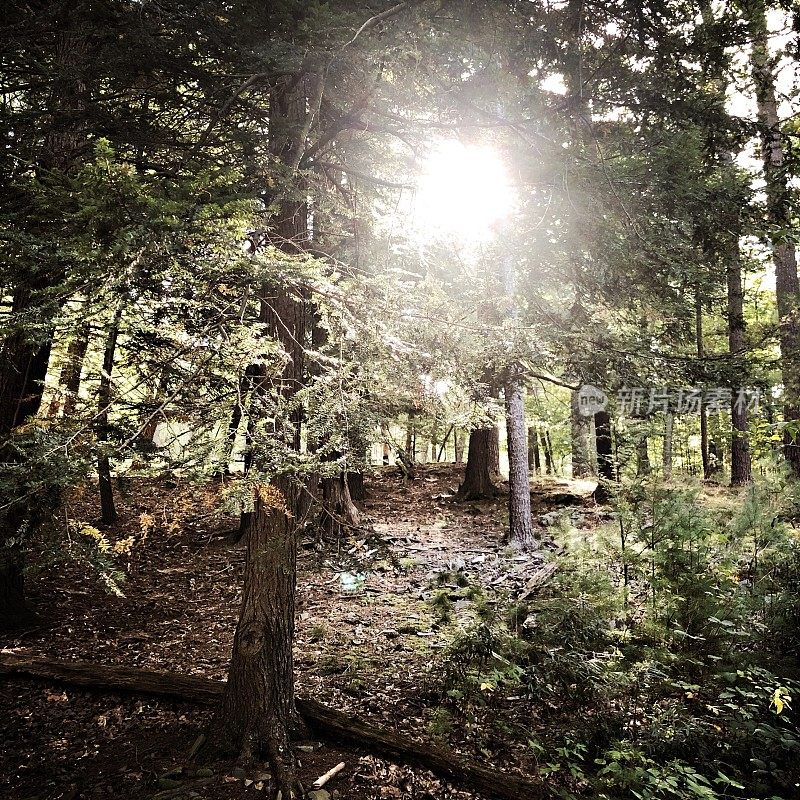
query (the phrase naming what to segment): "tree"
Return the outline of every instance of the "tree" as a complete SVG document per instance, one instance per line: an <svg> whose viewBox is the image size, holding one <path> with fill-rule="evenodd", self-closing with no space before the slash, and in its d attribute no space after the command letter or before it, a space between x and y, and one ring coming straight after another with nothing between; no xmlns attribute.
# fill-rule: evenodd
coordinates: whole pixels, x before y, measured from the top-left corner
<svg viewBox="0 0 800 800"><path fill-rule="evenodd" d="M794 476L800 476L800 442L797 437L800 423L800 322L798 318L798 305L800 301L800 282L797 269L796 246L791 233L791 192L785 159L785 147L783 139L776 95L774 62L769 50L766 4L763 0L742 0L739 4L745 19L751 41L750 68L755 89L765 185L767 236L771 246L776 278L775 290L779 322L778 334L780 345L784 408L784 456Z"/></svg>

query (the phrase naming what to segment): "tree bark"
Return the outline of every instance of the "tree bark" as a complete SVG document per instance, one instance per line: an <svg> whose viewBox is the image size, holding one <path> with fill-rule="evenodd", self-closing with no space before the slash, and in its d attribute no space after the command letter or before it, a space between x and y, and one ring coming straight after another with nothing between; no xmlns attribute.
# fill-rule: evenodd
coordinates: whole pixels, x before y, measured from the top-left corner
<svg viewBox="0 0 800 800"><path fill-rule="evenodd" d="M501 476L500 469L500 456L499 433L499 426L495 425L490 429L491 435L489 439L488 462L488 466L490 477L493 482L499 481Z"/></svg>
<svg viewBox="0 0 800 800"><path fill-rule="evenodd" d="M98 395L98 411L96 422L98 453L98 484L101 508L101 518L104 525L113 524L117 519L111 475L109 455L106 447L109 437L109 412L111 404L111 391L113 370L122 311L121 304L116 311L107 335Z"/></svg>
<svg viewBox="0 0 800 800"><path fill-rule="evenodd" d="M458 498L465 500L490 499L496 495L496 489L489 474L489 462L490 442L493 436L493 428L479 428L471 431L469 437L467 461L464 480L458 491Z"/></svg>
<svg viewBox="0 0 800 800"><path fill-rule="evenodd" d="M280 477L258 488L253 516L247 536L247 553L242 604L234 639L233 654L221 706L212 726L214 740L226 753L239 754L246 763L263 754L267 756L281 786L293 791L294 779L289 737L297 717L294 699L293 644L295 621L294 599L296 574L297 524L292 509L297 507L299 490L289 477Z"/></svg>
<svg viewBox="0 0 800 800"><path fill-rule="evenodd" d="M509 465L509 539L512 545L524 549L533 549L537 547L532 524L530 486L528 467L528 450L527 433L521 379L512 371L507 377L504 387Z"/></svg>
<svg viewBox="0 0 800 800"><path fill-rule="evenodd" d="M7 323L13 333L0 343L0 461L14 463L19 456L9 452L7 442L14 428L39 411L52 345L52 327L48 328L43 339L34 339L25 328L25 319L48 309L47 290L59 285L65 274L64 266L57 261L46 269L22 276L12 289L13 300ZM86 69L90 61L90 38L82 28L76 9L68 3L54 15L55 38L52 53L52 69L49 73L50 97L44 100L53 113L41 150L28 153L30 161L37 164L40 180L47 181L70 172L78 162L85 140L82 115L87 102ZM0 626L28 622L33 616L25 601L24 584L24 548L20 541L22 529L33 530L32 521L39 515L40 509L30 509L27 502L11 498L10 504L0 512ZM49 245L49 231L37 229L38 221L34 219L30 223L35 234ZM56 496L59 488L53 487L47 494Z"/></svg>
<svg viewBox="0 0 800 800"><path fill-rule="evenodd" d="M779 323L779 338L784 396L784 456L794 476L800 476L800 440L797 435L800 421L800 293L795 242L793 238L792 199L776 95L775 63L770 54L765 0L742 0L741 4L746 18L752 43L750 65L755 86L758 120L761 130L763 167L766 198L766 214L776 276L776 299Z"/></svg>

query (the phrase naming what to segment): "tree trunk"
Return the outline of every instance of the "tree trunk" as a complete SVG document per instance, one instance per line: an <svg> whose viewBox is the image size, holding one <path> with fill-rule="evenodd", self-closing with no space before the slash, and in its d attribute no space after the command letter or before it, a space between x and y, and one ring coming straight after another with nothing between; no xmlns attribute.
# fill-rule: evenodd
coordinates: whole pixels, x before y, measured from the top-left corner
<svg viewBox="0 0 800 800"><path fill-rule="evenodd" d="M528 429L528 461L529 471L535 475L541 473L541 461L539 439L538 432L535 426L531 425Z"/></svg>
<svg viewBox="0 0 800 800"><path fill-rule="evenodd" d="M741 264L738 239L731 243L731 252L726 264L728 307L728 327L729 351L733 359L738 360L743 356L745 347L745 323L743 311L743 294ZM748 417L747 406L738 395L741 386L732 385L731 424L731 486L745 485L752 480L748 428Z"/></svg>
<svg viewBox="0 0 800 800"><path fill-rule="evenodd" d="M48 416L58 416L62 411L65 418L71 417L75 410L79 393L83 366L90 338L90 326L88 322L84 322L70 343L60 374L59 385L52 403L48 411Z"/></svg>
<svg viewBox="0 0 800 800"><path fill-rule="evenodd" d="M321 482L322 490L322 504L323 508L320 523L320 528L323 534L337 540L351 528L357 528L360 524L360 514L353 502L348 484L348 473L342 471L339 475L324 477Z"/></svg>
<svg viewBox="0 0 800 800"><path fill-rule="evenodd" d="M234 642L228 684L214 726L217 742L249 759L261 752L267 755L284 800L300 796L289 739L298 719L295 712L292 649L294 631L297 528L302 518L305 491L290 476L280 475L270 485L260 487L247 534L247 555L241 613ZM266 284L259 291L261 321L286 352L287 360L284 371L271 387L281 401L276 413L276 433L291 450L300 451L302 409L296 397L304 382L304 344L306 336L306 304L283 285ZM302 139L307 110L305 80L282 78L270 93L270 150L294 177L304 143ZM296 179L290 189L291 199L281 197L270 232L271 244L288 254L303 254L308 242L308 210L305 201L293 199L298 188Z"/></svg>
<svg viewBox="0 0 800 800"><path fill-rule="evenodd" d="M289 736L293 726L298 719L294 701L294 682L292 646L295 623L294 595L296 574L297 522L291 511L298 503L298 487L288 478L282 476L257 489L254 512L247 538L247 553L242 604L234 639L232 658L221 706L212 726L214 741L227 753L240 755L246 763L265 753L276 772L275 776L280 786L292 789L294 782Z"/></svg>
<svg viewBox="0 0 800 800"><path fill-rule="evenodd" d="M493 482L499 481L501 476L500 469L500 463L499 426L495 425L490 429L491 435L489 439L488 466L490 477Z"/></svg>
<svg viewBox="0 0 800 800"><path fill-rule="evenodd" d="M463 462L464 438L457 428L454 428L453 437L454 435L455 463L458 464L464 463Z"/></svg>
<svg viewBox="0 0 800 800"><path fill-rule="evenodd" d="M668 411L665 415L665 425L663 441L663 452L662 456L663 474L665 480L670 480L672 476L673 450L674 416L672 412Z"/></svg>
<svg viewBox="0 0 800 800"><path fill-rule="evenodd" d="M613 454L613 445L610 412L603 410L594 414L596 447L598 466L598 475L601 480L615 481L615 468Z"/></svg>
<svg viewBox="0 0 800 800"><path fill-rule="evenodd" d="M778 311L782 377L784 390L784 454L793 474L800 477L800 440L797 435L800 424L800 320L797 315L800 304L800 294L795 243L792 237L793 225L791 217L792 202L776 95L775 64L769 53L767 20L764 0L743 0L742 5L747 21L752 45L750 62L755 88L759 124L761 129L763 166L766 198L766 213L776 277L776 302Z"/></svg>
<svg viewBox="0 0 800 800"><path fill-rule="evenodd" d="M109 411L111 404L111 394L112 377L120 322L122 314L122 305L117 310L108 332L106 342L98 395L98 411L96 423L98 450L98 480L102 522L106 525L113 524L117 518L108 452L106 448L109 436Z"/></svg>
<svg viewBox="0 0 800 800"><path fill-rule="evenodd" d="M534 549L537 545L534 536L531 515L530 483L528 469L528 451L527 432L521 382L518 375L511 373L507 378L504 389L506 414L508 456L509 460L509 540L512 545L522 549Z"/></svg>
<svg viewBox="0 0 800 800"><path fill-rule="evenodd" d="M645 477L651 474L652 469L649 458L648 445L648 439L646 434L642 434L637 437L636 444L636 464L638 477Z"/></svg>
<svg viewBox="0 0 800 800"><path fill-rule="evenodd" d="M704 479L709 479L712 473L708 442L708 426L705 403L702 397L699 404L700 426L700 438L702 466ZM695 339L697 356L704 374L705 371L704 358L703 324L701 287L698 281L695 285Z"/></svg>
<svg viewBox="0 0 800 800"><path fill-rule="evenodd" d="M64 277L64 266L56 259L53 264L33 274L24 275L9 293L13 295L11 310L6 321L13 333L0 343L0 460L12 465L20 456L9 452L7 442L13 429L39 411L52 345L52 327L48 328L43 340L30 337L24 327L26 316L36 316L37 311L48 308L48 291L59 285ZM54 12L55 48L48 77L51 88L49 98L44 98L52 118L44 137L44 147L29 156L42 180L47 181L68 173L78 162L85 139L83 115L86 105L85 73L90 61L90 37L86 35L76 9L68 4ZM21 541L22 531L34 531L32 521L41 514L41 508L30 508L30 502L12 502L0 511L0 626L29 621L33 614L25 604L24 581L24 549ZM39 221L33 219L30 223L34 233L41 238L44 249L50 249L49 230L41 228ZM55 485L47 489L47 503L54 503L59 490Z"/></svg>
<svg viewBox="0 0 800 800"><path fill-rule="evenodd" d="M543 440L545 457L546 469L548 475L556 475L551 440L549 431L545 430L543 433Z"/></svg>
<svg viewBox="0 0 800 800"><path fill-rule="evenodd" d="M487 499L495 496L496 490L489 473L489 460L490 442L493 437L493 428L481 428L470 431L467 460L464 480L458 491L459 498L466 500Z"/></svg>
<svg viewBox="0 0 800 800"><path fill-rule="evenodd" d="M585 478L591 474L589 459L588 441L589 435L589 418L580 414L578 392L574 390L571 394L571 412L570 416L572 444L572 478Z"/></svg>

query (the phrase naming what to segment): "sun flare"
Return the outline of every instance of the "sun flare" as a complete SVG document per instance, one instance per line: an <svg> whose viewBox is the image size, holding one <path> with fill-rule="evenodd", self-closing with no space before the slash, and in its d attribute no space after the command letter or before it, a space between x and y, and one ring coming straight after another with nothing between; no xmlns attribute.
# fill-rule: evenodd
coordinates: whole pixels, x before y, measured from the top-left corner
<svg viewBox="0 0 800 800"><path fill-rule="evenodd" d="M414 209L415 226L423 238L447 238L466 244L475 244L487 241L491 238L499 222L509 214L514 202L514 191L510 183L506 168L496 152L491 147L467 145L453 140L441 143L430 155L418 183Z"/></svg>

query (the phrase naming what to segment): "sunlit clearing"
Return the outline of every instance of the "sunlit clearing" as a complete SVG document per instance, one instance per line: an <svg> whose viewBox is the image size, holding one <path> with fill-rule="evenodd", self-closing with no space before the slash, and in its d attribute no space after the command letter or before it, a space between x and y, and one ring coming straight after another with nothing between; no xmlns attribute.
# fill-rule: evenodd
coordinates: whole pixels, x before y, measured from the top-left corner
<svg viewBox="0 0 800 800"><path fill-rule="evenodd" d="M456 141L448 141L441 144L428 158L425 170L419 181L414 206L415 227L422 239L439 238L452 239L467 245L480 243L490 239L499 222L509 214L514 200L514 191L510 184L506 169L495 151L488 147L466 146Z"/></svg>

